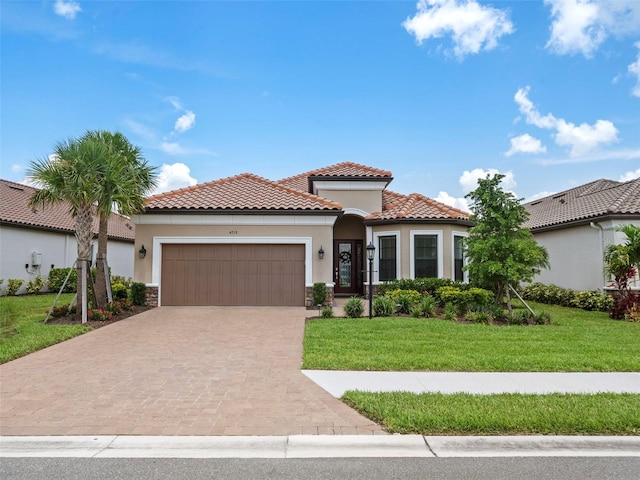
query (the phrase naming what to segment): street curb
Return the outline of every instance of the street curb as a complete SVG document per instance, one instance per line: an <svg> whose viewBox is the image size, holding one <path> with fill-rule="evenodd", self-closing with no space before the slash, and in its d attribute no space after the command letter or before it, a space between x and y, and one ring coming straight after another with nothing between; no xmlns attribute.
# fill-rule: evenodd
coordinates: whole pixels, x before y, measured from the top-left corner
<svg viewBox="0 0 640 480"><path fill-rule="evenodd" d="M62 457L85 458L286 458L411 457L461 457L568 456L572 457L597 456L640 456L640 437L576 436L512 436L508 437L392 435L361 436L355 435L345 435L241 436L131 436L108 435L104 436L0 436L0 457Z"/></svg>

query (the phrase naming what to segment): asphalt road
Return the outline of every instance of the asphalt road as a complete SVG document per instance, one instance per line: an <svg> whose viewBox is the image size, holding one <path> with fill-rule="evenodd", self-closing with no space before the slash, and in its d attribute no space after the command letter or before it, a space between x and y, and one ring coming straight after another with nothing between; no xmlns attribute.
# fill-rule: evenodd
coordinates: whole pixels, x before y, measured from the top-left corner
<svg viewBox="0 0 640 480"><path fill-rule="evenodd" d="M578 480L600 479L615 480L640 480L640 457L538 457L532 458L518 457L498 458L356 458L346 459L333 458L313 459L89 459L83 458L0 458L0 477L4 480L24 479L35 480L68 480L105 479L114 480L213 479L246 480L279 479L339 479L343 480L404 479L475 480L479 479L504 480L522 479L543 480L549 479Z"/></svg>

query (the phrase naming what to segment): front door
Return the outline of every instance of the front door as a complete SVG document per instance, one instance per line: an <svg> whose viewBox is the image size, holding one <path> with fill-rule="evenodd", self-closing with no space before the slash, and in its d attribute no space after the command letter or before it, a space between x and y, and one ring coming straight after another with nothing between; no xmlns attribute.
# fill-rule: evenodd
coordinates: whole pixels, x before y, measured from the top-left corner
<svg viewBox="0 0 640 480"><path fill-rule="evenodd" d="M362 240L334 240L334 278L335 284L334 291L336 294L349 295L359 295L363 293L363 244Z"/></svg>

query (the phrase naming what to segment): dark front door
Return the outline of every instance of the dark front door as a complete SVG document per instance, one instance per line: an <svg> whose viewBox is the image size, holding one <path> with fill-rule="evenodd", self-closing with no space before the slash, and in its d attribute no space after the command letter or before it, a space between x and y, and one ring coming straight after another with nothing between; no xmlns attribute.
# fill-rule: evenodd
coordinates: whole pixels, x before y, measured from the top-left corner
<svg viewBox="0 0 640 480"><path fill-rule="evenodd" d="M334 240L334 279L335 285L334 290L336 294L351 295L358 295L363 293L363 244L362 240Z"/></svg>

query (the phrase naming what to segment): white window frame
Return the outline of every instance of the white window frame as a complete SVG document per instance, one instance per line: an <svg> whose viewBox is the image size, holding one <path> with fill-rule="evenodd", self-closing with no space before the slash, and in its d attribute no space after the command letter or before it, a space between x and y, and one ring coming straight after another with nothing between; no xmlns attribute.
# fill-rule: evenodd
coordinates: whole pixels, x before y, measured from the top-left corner
<svg viewBox="0 0 640 480"><path fill-rule="evenodd" d="M459 237L468 238L469 236L468 232L458 231L453 231L451 239L451 277L455 282L455 237ZM463 269L463 283L469 283L468 271ZM468 259L466 255L463 255L463 264L464 266L468 265Z"/></svg>
<svg viewBox="0 0 640 480"><path fill-rule="evenodd" d="M438 251L437 258L437 278L443 278L444 274L444 270L443 232L442 230L410 230L410 278L415 280L415 236L424 235L436 236L437 246Z"/></svg>
<svg viewBox="0 0 640 480"><path fill-rule="evenodd" d="M400 231L381 231L373 233L373 243L376 248L374 259L374 280L373 278L374 285L382 283L379 278L379 237L385 237L396 236L396 279L402 278L401 265L401 236Z"/></svg>

